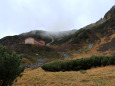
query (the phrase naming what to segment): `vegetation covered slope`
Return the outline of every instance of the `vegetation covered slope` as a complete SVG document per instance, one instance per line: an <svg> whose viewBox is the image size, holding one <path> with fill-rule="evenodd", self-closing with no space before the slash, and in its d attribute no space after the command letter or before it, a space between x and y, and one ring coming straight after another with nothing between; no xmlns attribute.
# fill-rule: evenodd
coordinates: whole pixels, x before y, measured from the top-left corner
<svg viewBox="0 0 115 86"><path fill-rule="evenodd" d="M0 45L0 86L7 86L11 85L14 80L19 76L20 76L23 71L24 71L24 67L22 66L20 66L20 65L22 61L21 60L21 56L19 56L15 53L9 53L6 48Z"/></svg>
<svg viewBox="0 0 115 86"><path fill-rule="evenodd" d="M57 54L57 51L61 51L60 52L66 49L68 50L66 51L73 51L72 53L76 54L75 56L75 60L77 56L77 58L80 58L80 56L85 57L83 54L92 56L93 55L97 55L97 51L98 52L105 54L108 53L107 55L115 54L114 50L115 51L114 45L115 31L115 6L113 6L107 13L104 17L104 18L93 24L87 26L79 30L73 34L68 36L63 37L56 39L55 40L53 44L52 43L51 48L49 48L47 47L45 51L47 51L47 52L44 52L44 51L45 47L41 47L44 49L38 48L32 45L25 45L21 44L21 45L18 44L20 41L19 42L17 37L17 43L16 41L13 42L10 41L9 38L5 39L4 38L0 40L0 43L6 46L7 47L12 47L9 49L13 49L20 53L24 52L25 56L26 54L31 55L31 52L34 52L34 54L40 51L42 53L43 51L44 53L39 55L43 56L45 54L49 55L48 54L52 55L49 53L49 49L51 49L51 52L55 51L55 49ZM115 66L105 66L107 67L93 68L89 69L91 70L84 71L86 70L75 71L71 71L61 72L63 71L55 72L46 72L43 70L41 68L32 70L33 69L26 69L24 73L23 74L22 78L18 77L17 80L17 82L14 82L13 86L66 86L77 86L75 85L82 86L115 86ZM14 48L14 46L9 46L9 44L10 42L11 44L16 42L17 45ZM82 54L79 52L77 51L85 51L83 50L84 46L86 50L87 51ZM106 62L108 60L105 60L105 64ZM12 36L11 39L13 41ZM38 37L37 34L36 37ZM57 56L56 53L55 55ZM81 64L84 65L86 64ZM22 40L21 38L20 40ZM8 39L9 41L8 43ZM48 51L46 50L48 49ZM109 57L108 59L110 59ZM89 49L86 49L87 48Z"/></svg>
<svg viewBox="0 0 115 86"><path fill-rule="evenodd" d="M86 47L90 49L89 50L94 47L97 43L98 41L98 45L100 43L102 38L105 38L106 43L112 44L114 44L114 37L111 39L111 37L114 33L115 35L115 6L114 6L105 14L104 18L102 18L98 21L95 23L89 25L85 27L80 29L73 34L65 37L61 39L56 41L58 46L58 47L55 48L59 49L60 47L60 51L62 48L62 50L66 49L67 48L63 45L68 44L65 46L70 46L71 47L67 47L68 48L72 49L76 49L77 51L85 46L88 46ZM115 47L114 45L110 45L112 46L107 48L109 49L113 49L112 50L114 49L115 50L113 47ZM112 40L111 43L108 43L111 41L107 41L110 39ZM104 42L102 45L103 47ZM56 43L53 44L56 45ZM103 50L106 51L106 50L107 49ZM100 48L99 50L101 50Z"/></svg>
<svg viewBox="0 0 115 86"><path fill-rule="evenodd" d="M115 6L114 6L105 14L104 18L101 19L95 23L89 25L85 27L78 30L68 31L65 32L66 34L65 36L61 35L62 36L56 37L53 33L53 35L50 34L50 37L49 34L45 31L41 31L35 30L37 31L32 31L18 35L14 36L8 36L1 39L0 40L0 44L4 45L5 46L10 50L18 52L20 54L28 55L32 57L36 57L36 55L34 55L39 53L39 57L48 57L46 58L60 56L58 52L72 51L75 50L75 53L79 51L85 52L90 51L97 45L99 45L97 51L103 53L103 54L108 50L110 51L111 49L111 54L114 54L115 48L114 44L115 40L114 41L115 36L113 37L112 37L115 33ZM39 47L24 45L24 42L25 38L30 37L30 36L36 39L45 41L47 43L45 44L52 42L52 37L54 41L51 44L50 48L46 47L39 48ZM49 55L48 56L48 52L53 52L53 56ZM102 43L100 46L100 42L101 42L103 38L106 38L102 41L105 41L105 43ZM68 34L69 32L69 35L66 35ZM109 46L109 47L107 46L108 44ZM45 36L42 35L44 34ZM44 51L45 49L45 53ZM54 55L55 54L57 55Z"/></svg>
<svg viewBox="0 0 115 86"><path fill-rule="evenodd" d="M72 70L76 71L81 70L85 70L89 69L93 67L97 67L111 65L115 65L115 55L111 56L93 56L89 58L83 58L74 60L66 61L59 61L46 64L42 66L42 70L43 69L47 71L54 71L52 72L61 71L72 71Z"/></svg>
<svg viewBox="0 0 115 86"><path fill-rule="evenodd" d="M95 23L88 25L85 27L78 30L67 31L63 32L62 33L62 34L56 34L55 35L51 33L45 32L47 31L43 31L35 30L37 31L32 31L25 33L15 36L11 36L5 37L0 40L0 44L4 45L11 48L12 50L11 46L12 47L16 44L23 44L25 39L25 38L30 37L31 37L35 38L39 40L43 40L47 43L45 44L52 42L52 38L53 40L52 46L53 45L58 46L57 51L59 47L60 48L62 48L58 50L64 50L63 45L67 44L67 45L71 47L67 47L69 50L70 48L70 50L75 48L76 49L82 48L82 46L86 45L88 46L90 44L95 45L96 42L102 40L100 39L106 36L106 39L109 39L109 35L110 37L113 33L114 35L115 29L115 6L114 6L105 14L104 18L102 18L98 21ZM64 36L65 35L61 35L64 34L66 35Z"/></svg>

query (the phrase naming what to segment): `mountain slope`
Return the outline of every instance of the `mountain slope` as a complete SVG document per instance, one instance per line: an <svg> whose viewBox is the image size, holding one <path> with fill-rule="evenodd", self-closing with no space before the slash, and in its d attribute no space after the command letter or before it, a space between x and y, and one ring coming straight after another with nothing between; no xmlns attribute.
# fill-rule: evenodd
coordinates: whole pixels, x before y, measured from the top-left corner
<svg viewBox="0 0 115 86"><path fill-rule="evenodd" d="M105 14L104 18L102 18L95 23L88 25L87 26L82 28L78 30L65 31L56 33L52 32L42 31L38 30L32 31L25 33L19 34L21 35L12 36L8 36L1 39L0 40L0 44L5 46L10 50L18 52L20 54L28 55L33 57L37 57L36 56L35 54L40 53L40 57L45 54L44 58L45 57L47 58L52 57L52 58L55 57L57 55L59 57L64 57L60 54L58 53L62 52L69 52L73 54L74 52L75 56L74 54L74 57L79 56L78 54L78 52L81 56L81 54L87 53L87 55L94 55L94 53L96 53L104 55L111 54L115 54L115 45L114 47L115 41L115 6L114 6ZM40 48L38 45L37 47L33 45L25 45L24 42L25 38L27 38L28 37L32 37L38 40L42 40L46 42L47 45L49 42L50 46L49 47L45 47L47 46ZM49 55L48 57L48 52L54 52L52 55L54 56ZM45 51L43 54L42 51ZM76 55L75 53L77 53ZM54 55L55 53L56 55ZM50 50L52 51L49 51ZM33 54L35 55L32 55Z"/></svg>
<svg viewBox="0 0 115 86"><path fill-rule="evenodd" d="M84 46L88 48L88 50L92 49L96 44L100 45L101 40L102 41L103 37L104 39L103 41L107 41L105 42L110 44L108 45L111 46L106 49L102 51L105 51L109 49L115 50L114 47L115 47L114 45L114 41L115 35L114 37L115 31L115 6L114 6L105 14L104 18L102 18L98 21L95 23L89 25L83 28L82 28L75 32L75 34L73 34L64 38L61 38L63 39L57 41L58 44L59 42L60 46L57 48L60 49L58 48L62 49L66 47L64 47L65 45L63 44L66 44L66 46L71 46L72 49L74 49L78 50L84 47ZM104 42L103 44L101 44L101 46L106 46ZM97 50L101 51L101 49L103 47L100 47L100 49ZM112 39L111 37L112 35ZM112 40L109 40L110 39Z"/></svg>
<svg viewBox="0 0 115 86"><path fill-rule="evenodd" d="M70 59L89 57L93 55L95 56L98 55L108 55L115 54L115 15L114 17L115 11L115 6L114 6L105 14L104 18L93 24L91 24L75 32L75 33L65 37L56 39L52 45L50 46L54 49L60 51L66 50L67 48L67 51L71 51L72 57L74 57ZM14 83L13 86L28 85L35 85L42 86L46 85L51 86L77 86L75 85L82 86L115 86L115 66L107 66L105 67L101 67L93 68L89 70L71 71L67 72L69 71L61 72L63 71L57 72L47 72L43 70L40 68L34 70L28 69L24 71L22 78L17 78L17 82Z"/></svg>

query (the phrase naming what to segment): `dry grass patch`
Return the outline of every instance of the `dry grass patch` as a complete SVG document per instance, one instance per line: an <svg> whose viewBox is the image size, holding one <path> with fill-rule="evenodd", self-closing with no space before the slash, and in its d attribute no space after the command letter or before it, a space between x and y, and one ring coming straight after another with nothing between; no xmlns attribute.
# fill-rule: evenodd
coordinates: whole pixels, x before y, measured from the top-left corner
<svg viewBox="0 0 115 86"><path fill-rule="evenodd" d="M24 72L22 77L17 78L17 82L14 83L13 86L115 86L115 66L106 66L108 67L103 67L93 68L89 70L87 70L85 74L82 74L82 73L78 71L62 72L46 72L40 68L38 69L30 70L32 69L26 69Z"/></svg>
<svg viewBox="0 0 115 86"><path fill-rule="evenodd" d="M101 52L97 51L100 47L102 45L106 43L111 42L114 37L115 39L115 34L111 34L113 35L109 36L109 40L107 36L106 38L106 36L100 39L100 41L97 41L97 42L93 48L89 51L87 53L77 54L72 54L73 59L77 59L87 57L96 56L100 56L104 55L108 56L106 55L111 55L112 52L115 52L115 51L111 50L108 50L104 52ZM108 40L107 41L107 39L108 39ZM74 52L75 52L75 51L74 50ZM77 51L76 50L76 52L77 52Z"/></svg>

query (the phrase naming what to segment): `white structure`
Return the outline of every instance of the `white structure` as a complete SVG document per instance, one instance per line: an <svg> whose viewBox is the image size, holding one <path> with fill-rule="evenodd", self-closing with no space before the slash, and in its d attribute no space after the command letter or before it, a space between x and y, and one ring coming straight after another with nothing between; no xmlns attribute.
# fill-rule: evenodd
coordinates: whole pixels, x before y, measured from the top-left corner
<svg viewBox="0 0 115 86"><path fill-rule="evenodd" d="M37 41L33 38L31 37L29 37L25 39L25 44L35 44L45 46L45 41L40 40L42 41Z"/></svg>
<svg viewBox="0 0 115 86"><path fill-rule="evenodd" d="M30 37L25 39L25 44L35 44L34 40L35 42L34 38Z"/></svg>

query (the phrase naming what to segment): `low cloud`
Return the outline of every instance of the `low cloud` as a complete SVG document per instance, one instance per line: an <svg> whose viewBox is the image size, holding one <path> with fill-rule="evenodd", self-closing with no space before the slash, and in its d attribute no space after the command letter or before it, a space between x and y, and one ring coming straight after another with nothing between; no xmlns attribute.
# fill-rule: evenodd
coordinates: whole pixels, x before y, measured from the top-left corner
<svg viewBox="0 0 115 86"><path fill-rule="evenodd" d="M105 13L115 4L115 0L95 0L97 1L89 0L86 1L82 0L0 0L0 30L2 33L2 35L0 33L0 38L4 37L2 36L10 35L19 34L25 32L27 32L33 30L37 30L56 31L62 31L74 29L78 29L83 27L88 24L95 22L105 15Z"/></svg>

